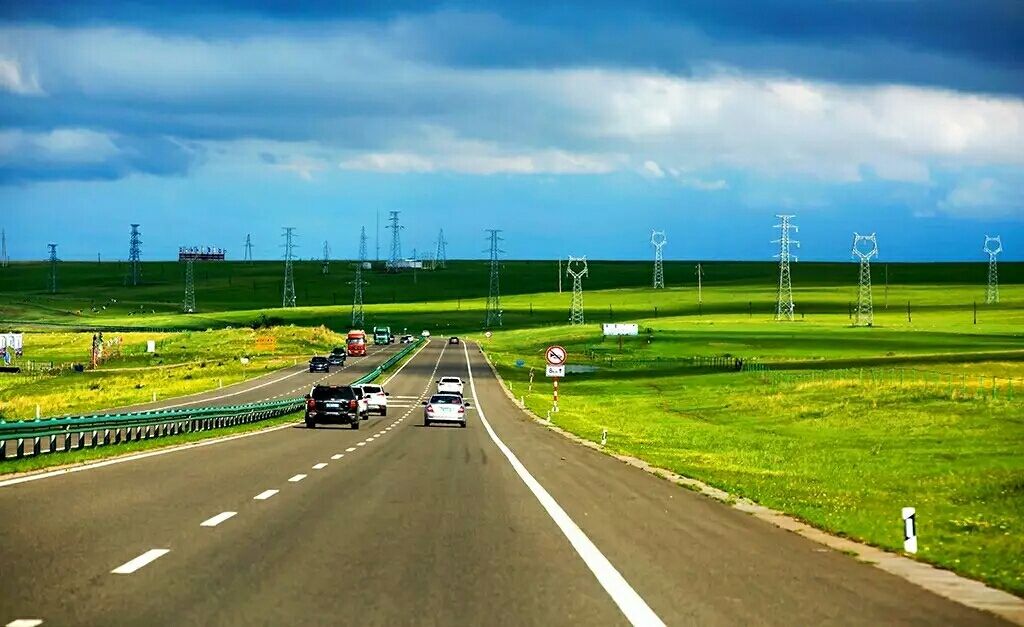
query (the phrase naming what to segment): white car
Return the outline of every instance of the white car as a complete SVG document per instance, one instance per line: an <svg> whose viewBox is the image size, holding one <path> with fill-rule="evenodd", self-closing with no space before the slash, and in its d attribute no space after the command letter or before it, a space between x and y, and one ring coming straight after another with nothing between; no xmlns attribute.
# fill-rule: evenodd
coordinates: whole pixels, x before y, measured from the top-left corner
<svg viewBox="0 0 1024 627"><path fill-rule="evenodd" d="M366 420L368 417L370 409L369 398L367 394L360 385L353 385L352 388L357 397L358 407L358 412L362 420Z"/></svg>
<svg viewBox="0 0 1024 627"><path fill-rule="evenodd" d="M368 411L377 413L382 416L387 416L388 400L389 393L384 391L380 385L372 384L364 384L353 386L361 389L368 406Z"/></svg>
<svg viewBox="0 0 1024 627"><path fill-rule="evenodd" d="M463 394L464 386L462 380L458 377L441 377L437 382L437 394L457 394L461 397Z"/></svg>
<svg viewBox="0 0 1024 627"><path fill-rule="evenodd" d="M460 395L452 394L434 394L429 401L424 401L424 426L429 426L434 423L456 423L462 428L466 427L466 409L470 406Z"/></svg>
<svg viewBox="0 0 1024 627"><path fill-rule="evenodd" d="M431 335L429 331L430 330L423 330L421 334L421 336L425 338L429 338Z"/></svg>

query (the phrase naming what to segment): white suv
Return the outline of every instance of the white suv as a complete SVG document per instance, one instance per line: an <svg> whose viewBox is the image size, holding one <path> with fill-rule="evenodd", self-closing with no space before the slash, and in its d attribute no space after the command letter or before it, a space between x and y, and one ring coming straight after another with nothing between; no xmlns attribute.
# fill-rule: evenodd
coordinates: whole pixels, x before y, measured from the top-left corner
<svg viewBox="0 0 1024 627"><path fill-rule="evenodd" d="M380 385L372 384L363 384L354 386L361 389L368 406L368 411L372 411L378 413L382 416L387 416L388 400L389 393L384 391Z"/></svg>
<svg viewBox="0 0 1024 627"><path fill-rule="evenodd" d="M441 377L437 382L437 394L457 394L461 396L463 395L463 381L458 377Z"/></svg>

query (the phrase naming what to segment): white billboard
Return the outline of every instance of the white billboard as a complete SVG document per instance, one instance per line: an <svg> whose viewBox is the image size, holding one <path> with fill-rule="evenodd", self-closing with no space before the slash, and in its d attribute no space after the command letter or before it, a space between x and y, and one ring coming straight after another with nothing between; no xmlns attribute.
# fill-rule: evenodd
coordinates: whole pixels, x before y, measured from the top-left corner
<svg viewBox="0 0 1024 627"><path fill-rule="evenodd" d="M625 323L603 323L603 334L606 336L620 336L624 335L629 336L637 336L639 332L638 324L634 323L629 324Z"/></svg>
<svg viewBox="0 0 1024 627"><path fill-rule="evenodd" d="M20 351L23 347L23 335L20 333L6 332L4 333L0 333L0 352L2 352L5 347L10 347L12 351Z"/></svg>

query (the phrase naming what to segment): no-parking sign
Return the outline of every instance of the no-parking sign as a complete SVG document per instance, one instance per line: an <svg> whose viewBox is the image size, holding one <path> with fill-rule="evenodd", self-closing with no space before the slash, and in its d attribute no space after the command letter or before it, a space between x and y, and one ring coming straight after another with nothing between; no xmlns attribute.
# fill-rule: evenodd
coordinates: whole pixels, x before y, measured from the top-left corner
<svg viewBox="0 0 1024 627"><path fill-rule="evenodd" d="M561 346L555 345L547 348L545 355L546 357L547 364L554 366L559 366L564 365L567 358L567 352L565 348Z"/></svg>

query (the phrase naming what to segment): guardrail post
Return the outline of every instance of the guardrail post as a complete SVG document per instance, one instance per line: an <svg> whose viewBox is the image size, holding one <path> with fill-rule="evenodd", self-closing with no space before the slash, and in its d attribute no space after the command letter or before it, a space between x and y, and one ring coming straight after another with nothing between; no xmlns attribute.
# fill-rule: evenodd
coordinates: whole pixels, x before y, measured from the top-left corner
<svg viewBox="0 0 1024 627"><path fill-rule="evenodd" d="M6 440L0 440L0 461L6 460L6 452L7 444Z"/></svg>
<svg viewBox="0 0 1024 627"><path fill-rule="evenodd" d="M71 448L72 440L72 432L66 431L64 435L63 448L63 452L69 452Z"/></svg>
<svg viewBox="0 0 1024 627"><path fill-rule="evenodd" d="M103 439L103 445L105 446L110 444L111 443L110 436L110 432L109 428L104 430Z"/></svg>
<svg viewBox="0 0 1024 627"><path fill-rule="evenodd" d="M57 446L57 435L51 435L49 439L49 446L47 452L50 453L55 453Z"/></svg>
<svg viewBox="0 0 1024 627"><path fill-rule="evenodd" d="M33 455L36 456L40 454L41 450L41 438L36 436L33 440Z"/></svg>

